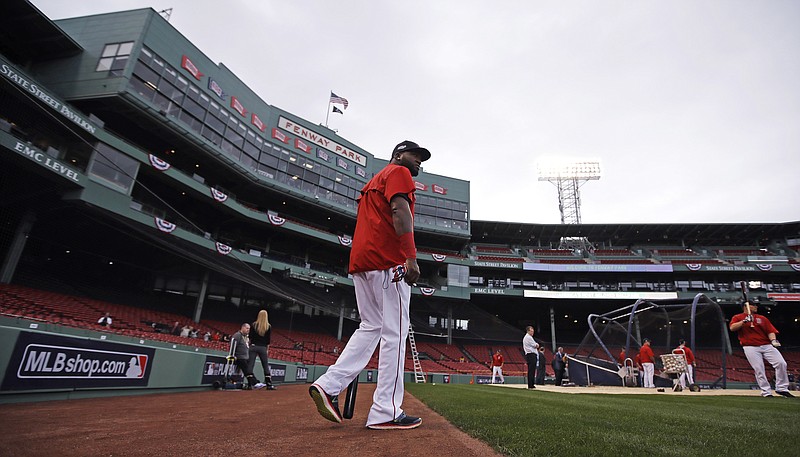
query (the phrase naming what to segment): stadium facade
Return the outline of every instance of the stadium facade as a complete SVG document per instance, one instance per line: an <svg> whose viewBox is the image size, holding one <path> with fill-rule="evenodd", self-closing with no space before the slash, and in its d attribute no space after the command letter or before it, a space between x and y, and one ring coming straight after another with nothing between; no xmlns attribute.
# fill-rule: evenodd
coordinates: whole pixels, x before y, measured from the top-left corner
<svg viewBox="0 0 800 457"><path fill-rule="evenodd" d="M181 303L197 319L261 307L318 319L340 336L357 320L352 283L346 272L359 188L386 163L387 151L367 151L331 130L268 104L269 94L257 94L221 63L215 63L151 8L52 21L25 0L11 0L5 7L0 38L0 227L1 282L102 298L115 302ZM412 298L412 323L417 332L460 341L519 341L524 325L534 324L543 340L579 342L586 329L586 315L621 307L640 299L684 299L702 293L719 302L728 314L738 311L739 281L754 281L752 295L766 304L771 318L789 340L799 340L800 264L800 222L753 224L526 224L503 221L475 221L470 217L470 188L468 180L422 172L417 178L415 226L422 276ZM561 238L586 237L590 250L558 250Z"/></svg>

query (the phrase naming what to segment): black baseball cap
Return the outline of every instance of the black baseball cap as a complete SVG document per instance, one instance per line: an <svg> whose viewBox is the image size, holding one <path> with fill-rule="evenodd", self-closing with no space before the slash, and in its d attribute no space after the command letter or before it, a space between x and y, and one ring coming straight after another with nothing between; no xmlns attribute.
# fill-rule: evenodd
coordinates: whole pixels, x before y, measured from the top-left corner
<svg viewBox="0 0 800 457"><path fill-rule="evenodd" d="M393 157L397 153L401 153L414 150L419 150L422 154L422 162L426 161L431 158L431 153L427 149L420 146L417 143L407 140L398 144L394 149L392 153Z"/></svg>

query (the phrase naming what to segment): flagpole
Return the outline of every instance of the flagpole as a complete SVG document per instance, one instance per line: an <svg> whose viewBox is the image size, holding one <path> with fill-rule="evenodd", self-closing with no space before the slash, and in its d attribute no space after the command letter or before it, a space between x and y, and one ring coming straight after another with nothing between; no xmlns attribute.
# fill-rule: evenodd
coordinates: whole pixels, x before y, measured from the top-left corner
<svg viewBox="0 0 800 457"><path fill-rule="evenodd" d="M329 101L327 108L325 124L326 129L328 126L328 122L330 111L331 100L330 96L328 97Z"/></svg>

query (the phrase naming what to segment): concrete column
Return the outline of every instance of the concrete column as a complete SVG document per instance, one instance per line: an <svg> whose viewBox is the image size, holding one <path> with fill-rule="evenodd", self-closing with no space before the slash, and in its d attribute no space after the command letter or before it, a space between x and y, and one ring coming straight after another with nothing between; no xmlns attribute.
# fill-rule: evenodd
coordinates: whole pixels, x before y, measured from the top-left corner
<svg viewBox="0 0 800 457"><path fill-rule="evenodd" d="M194 316L193 320L195 323L199 323L202 312L203 307L208 285L209 277L209 273L207 269L204 274L201 287L196 304L194 312Z"/></svg>
<svg viewBox="0 0 800 457"><path fill-rule="evenodd" d="M25 213L17 226L13 239L3 263L0 273L0 283L10 283L17 267L18 263L27 241L28 236L36 219L35 213L31 210Z"/></svg>

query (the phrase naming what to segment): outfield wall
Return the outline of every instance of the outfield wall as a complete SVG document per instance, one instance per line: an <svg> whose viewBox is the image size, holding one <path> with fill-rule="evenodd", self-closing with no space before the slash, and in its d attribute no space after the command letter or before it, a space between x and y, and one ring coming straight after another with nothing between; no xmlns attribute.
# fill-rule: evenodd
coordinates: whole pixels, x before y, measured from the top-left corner
<svg viewBox="0 0 800 457"><path fill-rule="evenodd" d="M153 341L86 329L73 328L19 318L0 316L0 403L164 392L187 391L211 388L214 382L222 378L225 361L225 352L170 343ZM327 368L279 361L270 362L273 382L279 384L300 382L304 383L321 375ZM262 373L260 363L254 368L257 376Z"/></svg>
<svg viewBox="0 0 800 457"><path fill-rule="evenodd" d="M199 347L142 339L106 332L60 326L55 324L15 317L0 316L0 403L8 403L184 391L205 390L213 387L214 382L222 378L226 353ZM327 366L307 365L270 359L271 379L277 384L313 382L327 370ZM427 374L427 382L466 384L472 382L485 382L484 376L477 380L470 375ZM359 382L372 383L377 382L377 370L364 369L359 377ZM405 382L414 382L414 372L405 372ZM259 378L263 373L259 360L254 370Z"/></svg>

